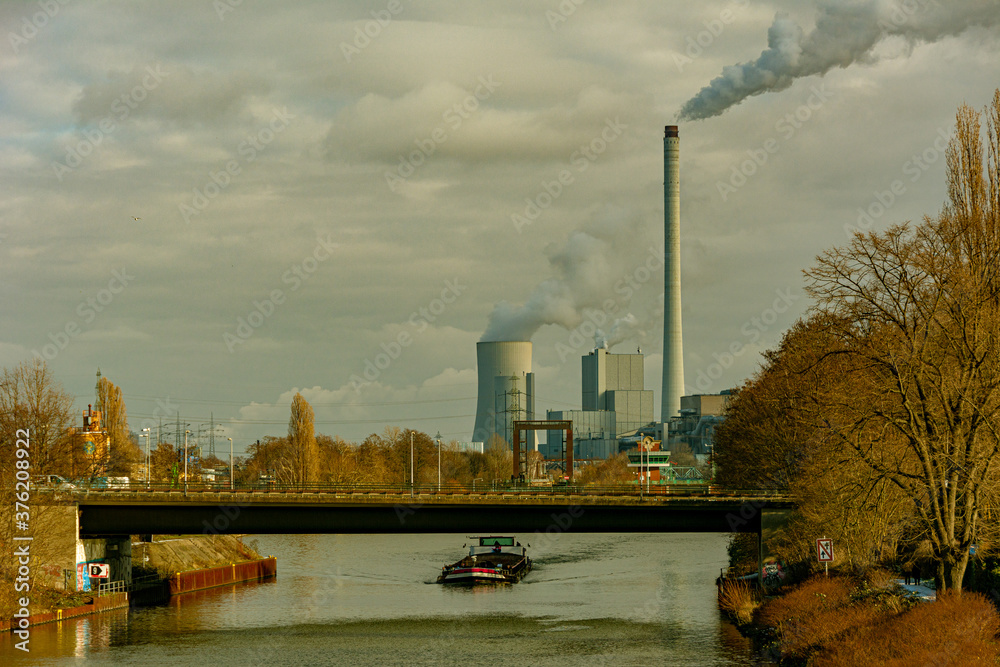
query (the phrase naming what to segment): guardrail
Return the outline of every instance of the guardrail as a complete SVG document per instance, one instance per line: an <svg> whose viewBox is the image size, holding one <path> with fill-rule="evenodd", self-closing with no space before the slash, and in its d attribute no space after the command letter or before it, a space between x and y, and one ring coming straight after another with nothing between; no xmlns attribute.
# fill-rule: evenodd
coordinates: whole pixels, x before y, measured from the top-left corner
<svg viewBox="0 0 1000 667"><path fill-rule="evenodd" d="M100 596L123 592L132 592L149 588L162 584L166 579L157 573L136 578L133 578L131 582L127 583L123 580L103 583L98 584L97 595Z"/></svg>
<svg viewBox="0 0 1000 667"><path fill-rule="evenodd" d="M127 592L129 589L129 585L124 581L115 581L98 584L97 595L102 596L108 595L116 593Z"/></svg>
<svg viewBox="0 0 1000 667"><path fill-rule="evenodd" d="M538 485L498 483L486 486L442 485L381 485L236 483L232 491L227 483L188 482L187 494L279 494L290 495L313 494L338 495L368 495L457 496L478 497L502 494L513 494L519 496L578 495L593 496L652 497L704 497L727 498L741 497L786 499L790 496L787 491L771 489L730 489L708 484L652 484L648 489L644 486L640 489L635 485L590 485L568 484ZM166 482L135 483L113 487L76 482L76 489L59 492L76 495L118 496L144 494L184 495L185 485Z"/></svg>

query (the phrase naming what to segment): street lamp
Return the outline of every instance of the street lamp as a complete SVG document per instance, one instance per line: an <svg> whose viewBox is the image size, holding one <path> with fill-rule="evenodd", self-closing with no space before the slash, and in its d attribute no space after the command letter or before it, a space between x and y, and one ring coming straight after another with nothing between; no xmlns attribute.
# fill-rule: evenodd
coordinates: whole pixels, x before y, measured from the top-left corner
<svg viewBox="0 0 1000 667"><path fill-rule="evenodd" d="M438 445L438 493L441 494L441 435L439 430L436 435L436 438Z"/></svg>
<svg viewBox="0 0 1000 667"><path fill-rule="evenodd" d="M475 492L475 485L476 481L482 481L485 479L483 478L475 478L473 481L473 492Z"/></svg>
<svg viewBox="0 0 1000 667"><path fill-rule="evenodd" d="M230 487L232 492L234 487L233 466L233 440L231 437L227 437L230 443Z"/></svg>
<svg viewBox="0 0 1000 667"><path fill-rule="evenodd" d="M413 437L413 433L411 430L410 436L410 440L411 450L410 454L411 462L411 498L414 494L414 452Z"/></svg>
<svg viewBox="0 0 1000 667"><path fill-rule="evenodd" d="M142 435L147 439L146 448L146 473L145 478L147 489L149 485L150 450L150 445L149 441L150 435L150 428L142 428Z"/></svg>
<svg viewBox="0 0 1000 667"><path fill-rule="evenodd" d="M649 488L651 473L651 466L650 455L652 447L652 443L651 441L644 444L643 446L646 451L646 461L647 465L646 470L646 490L647 496L649 493Z"/></svg>
<svg viewBox="0 0 1000 667"><path fill-rule="evenodd" d="M189 430L185 430L184 451L184 494L187 495L188 491L188 435L192 432Z"/></svg>

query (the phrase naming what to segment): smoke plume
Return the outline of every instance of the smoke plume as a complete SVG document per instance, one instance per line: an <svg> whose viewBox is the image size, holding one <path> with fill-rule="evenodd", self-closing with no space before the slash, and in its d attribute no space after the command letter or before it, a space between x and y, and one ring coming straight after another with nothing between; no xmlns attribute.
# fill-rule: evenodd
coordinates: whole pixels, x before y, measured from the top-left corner
<svg viewBox="0 0 1000 667"><path fill-rule="evenodd" d="M614 301L616 309L622 306L642 309L655 310L650 303L662 293L662 265L645 247L661 248L662 240L654 240L653 228L646 224L641 216L613 209L588 226L586 230L574 232L562 246L550 245L546 250L550 267L550 277L537 284L523 304L519 305L504 301L497 303L490 315L486 330L481 338L483 342L508 341L528 341L543 325L554 324L571 331L588 319L598 326L622 316L619 312L604 312L609 299ZM637 326L636 318L630 315L611 329L615 336ZM645 268L649 265L657 266L661 271L656 277ZM623 291L629 295L629 300L622 299ZM594 311L602 315L595 319Z"/></svg>
<svg viewBox="0 0 1000 667"><path fill-rule="evenodd" d="M945 37L958 35L972 26L992 27L1000 21L1000 10L995 0L826 0L819 4L819 14L814 29L807 34L784 14L777 15L768 31L768 46L755 61L724 67L722 73L682 106L679 116L680 120L698 120L718 115L750 96L786 89L797 78L824 73L837 66L844 68L858 62L872 62L876 45L888 36L902 37L912 45L921 42L932 43Z"/></svg>
<svg viewBox="0 0 1000 667"><path fill-rule="evenodd" d="M595 348L605 348L610 349L622 342L634 333L639 333L640 336L645 336L645 332L639 330L640 323L637 317L630 312L623 317L615 319L609 331L598 329L595 335Z"/></svg>

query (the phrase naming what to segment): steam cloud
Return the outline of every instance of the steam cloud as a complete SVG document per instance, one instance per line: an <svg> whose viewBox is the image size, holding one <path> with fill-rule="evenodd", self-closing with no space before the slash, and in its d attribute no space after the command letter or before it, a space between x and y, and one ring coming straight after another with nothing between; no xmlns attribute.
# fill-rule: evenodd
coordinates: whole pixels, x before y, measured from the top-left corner
<svg viewBox="0 0 1000 667"><path fill-rule="evenodd" d="M652 301L661 294L662 275L654 280L648 272L644 274L649 284L645 286L632 282L632 287L625 288L625 277L631 279L636 267L644 264L648 257L635 251L653 244L650 231L638 216L621 216L621 212L614 212L611 217L594 224L586 231L577 231L560 247L550 246L546 251L553 275L535 286L523 306L501 301L494 306L481 341L527 341L544 325L553 324L571 330L583 323L594 310L602 313L610 327L609 341L627 337L630 333L643 335L636 316L604 312L605 303L626 291L637 296L631 299L632 307L647 308L646 301ZM653 305L647 305L650 312L654 311ZM605 322L595 321L598 326Z"/></svg>
<svg viewBox="0 0 1000 667"><path fill-rule="evenodd" d="M538 284L523 305L516 306L506 301L499 302L489 317L489 322L481 341L527 341L544 324L556 324L571 330L582 321L582 308L599 306L605 292L604 286L612 273L607 258L610 249L604 241L585 232L575 232L563 248L550 252L549 262L557 275Z"/></svg>
<svg viewBox="0 0 1000 667"><path fill-rule="evenodd" d="M615 319L610 329L606 334L602 329L598 329L595 335L595 348L605 348L609 349L622 342L638 329L640 322L633 313L628 313L624 317ZM645 335L645 332L639 331L640 335Z"/></svg>
<svg viewBox="0 0 1000 667"><path fill-rule="evenodd" d="M819 15L815 27L808 35L785 15L778 13L768 31L768 48L753 62L724 67L721 75L684 104L679 115L679 120L698 120L718 115L750 96L787 88L798 78L827 72L835 66L845 68L857 62L872 62L874 47L886 36L901 36L911 45L921 41L931 43L948 36L956 36L972 26L992 27L1000 21L1000 9L994 0L865 0L861 1L825 0L819 4Z"/></svg>

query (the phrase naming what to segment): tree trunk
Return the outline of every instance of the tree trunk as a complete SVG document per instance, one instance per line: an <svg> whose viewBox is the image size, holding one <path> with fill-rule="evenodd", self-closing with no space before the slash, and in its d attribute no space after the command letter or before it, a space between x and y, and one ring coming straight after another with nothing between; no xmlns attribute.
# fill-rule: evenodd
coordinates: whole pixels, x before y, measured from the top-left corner
<svg viewBox="0 0 1000 667"><path fill-rule="evenodd" d="M937 565L935 577L935 583L938 593L949 592L960 595L962 591L962 583L969 559L968 550L964 550L960 553L951 552L937 559Z"/></svg>

